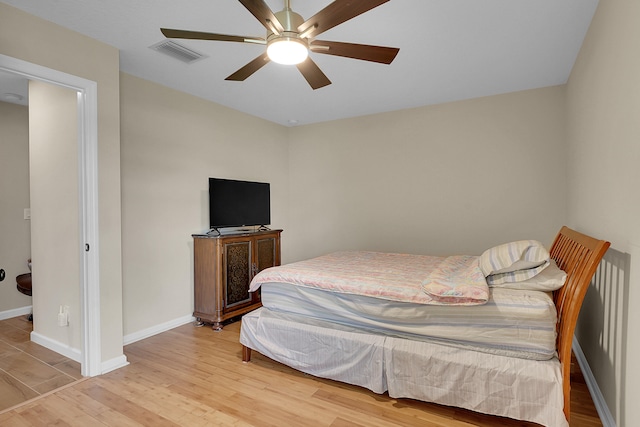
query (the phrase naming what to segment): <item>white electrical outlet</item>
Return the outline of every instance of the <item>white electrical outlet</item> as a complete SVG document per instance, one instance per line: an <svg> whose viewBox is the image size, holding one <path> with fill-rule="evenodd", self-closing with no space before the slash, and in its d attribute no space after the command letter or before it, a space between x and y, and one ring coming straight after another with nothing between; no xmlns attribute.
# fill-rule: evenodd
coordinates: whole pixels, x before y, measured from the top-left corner
<svg viewBox="0 0 640 427"><path fill-rule="evenodd" d="M67 306L63 306L61 305L59 310L58 317L58 326L63 327L68 326L69 322L69 307Z"/></svg>
<svg viewBox="0 0 640 427"><path fill-rule="evenodd" d="M25 208L24 211L24 218L25 220L29 220L31 219L31 215L30 208Z"/></svg>

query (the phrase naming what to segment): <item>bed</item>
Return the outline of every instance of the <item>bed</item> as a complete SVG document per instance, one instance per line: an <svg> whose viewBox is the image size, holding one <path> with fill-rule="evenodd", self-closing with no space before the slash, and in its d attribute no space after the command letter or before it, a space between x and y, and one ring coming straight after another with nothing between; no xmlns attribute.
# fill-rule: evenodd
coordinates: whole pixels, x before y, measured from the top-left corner
<svg viewBox="0 0 640 427"><path fill-rule="evenodd" d="M252 350L308 374L361 386L397 398L411 398L551 426L567 426L570 415L570 367L572 338L581 305L592 277L609 244L563 226L548 251L531 241L514 242L487 250L482 256L435 257L372 253L337 253L263 271L254 278L252 290L260 289L263 306L243 317L240 336L244 361L249 363Z"/></svg>

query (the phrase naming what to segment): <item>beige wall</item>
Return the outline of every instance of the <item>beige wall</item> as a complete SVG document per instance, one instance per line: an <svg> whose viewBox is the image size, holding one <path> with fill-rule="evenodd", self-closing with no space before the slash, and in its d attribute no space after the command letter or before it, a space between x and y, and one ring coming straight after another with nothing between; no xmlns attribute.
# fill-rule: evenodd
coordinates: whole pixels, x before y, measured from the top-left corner
<svg viewBox="0 0 640 427"><path fill-rule="evenodd" d="M0 53L12 57L97 82L98 98L98 147L100 263L101 337L102 360L105 362L122 357L122 304L120 194L120 133L119 100L119 54L117 49L61 27L0 3Z"/></svg>
<svg viewBox="0 0 640 427"><path fill-rule="evenodd" d="M122 212L124 336L137 333L160 324L191 315L193 311L193 247L191 235L208 230L208 177L216 177L271 182L272 227L284 227L283 244L293 238L287 227L288 187L288 162L286 128L123 73L121 79L122 147Z"/></svg>
<svg viewBox="0 0 640 427"><path fill-rule="evenodd" d="M618 426L634 426L640 421L640 367L637 362L640 357L640 335L636 332L640 321L640 312L635 308L640 302L640 274L637 267L640 260L640 200L638 196L640 149L640 57L638 53L640 3L636 0L601 0L571 75L567 88L567 124L569 157L568 170L568 214L571 225L581 230L611 241L612 247L630 256L630 268L625 289L619 291L624 297L620 298L610 289L601 294L591 288L581 314L577 335L604 396Z"/></svg>
<svg viewBox="0 0 640 427"><path fill-rule="evenodd" d="M43 82L31 81L29 85L29 169L30 173L32 272L33 281L36 285L34 295L34 315L33 332L54 341L81 354L80 294L79 211L78 150L77 131L78 127L77 92ZM62 328L56 324L60 305L68 306L71 320L68 326Z"/></svg>
<svg viewBox="0 0 640 427"><path fill-rule="evenodd" d="M291 196L288 259L299 259L341 249L362 249L430 254L478 254L491 245L522 238L535 238L549 245L565 219L564 86L541 89L294 128L290 132L290 176Z"/></svg>
<svg viewBox="0 0 640 427"><path fill-rule="evenodd" d="M0 313L30 306L31 298L17 291L15 277L20 274L28 273L27 259L31 257L30 238L30 221L24 219L24 209L29 207L29 156L28 107L8 103L0 102L0 243L0 267L6 271L6 279L0 283Z"/></svg>

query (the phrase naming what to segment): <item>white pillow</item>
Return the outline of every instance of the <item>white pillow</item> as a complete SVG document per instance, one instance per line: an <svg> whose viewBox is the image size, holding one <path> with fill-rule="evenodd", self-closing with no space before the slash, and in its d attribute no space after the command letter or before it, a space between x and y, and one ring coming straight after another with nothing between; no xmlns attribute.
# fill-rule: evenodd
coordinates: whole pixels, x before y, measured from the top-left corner
<svg viewBox="0 0 640 427"><path fill-rule="evenodd" d="M554 291L562 287L566 281L567 273L559 268L554 260L552 258L549 265L533 278L517 282L508 282L500 284L490 285L491 287L508 289L525 290Z"/></svg>
<svg viewBox="0 0 640 427"><path fill-rule="evenodd" d="M496 246L485 251L479 258L479 266L486 278L489 284L498 284L508 282L513 282L525 280L533 277L546 268L549 264L550 256L548 252L540 242L533 240L520 240Z"/></svg>

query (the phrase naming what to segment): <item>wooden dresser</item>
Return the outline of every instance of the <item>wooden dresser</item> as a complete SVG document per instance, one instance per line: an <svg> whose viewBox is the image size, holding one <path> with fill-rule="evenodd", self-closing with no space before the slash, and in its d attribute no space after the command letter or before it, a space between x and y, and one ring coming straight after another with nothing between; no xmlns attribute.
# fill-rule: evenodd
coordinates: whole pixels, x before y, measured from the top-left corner
<svg viewBox="0 0 640 427"><path fill-rule="evenodd" d="M198 234L192 235L194 242L194 314L199 324L211 323L214 330L218 331L222 329L224 321L251 311L261 306L260 292L249 293L249 286L252 279L256 274L266 268L279 265L281 261L280 242L281 230L262 231L220 235Z"/></svg>

